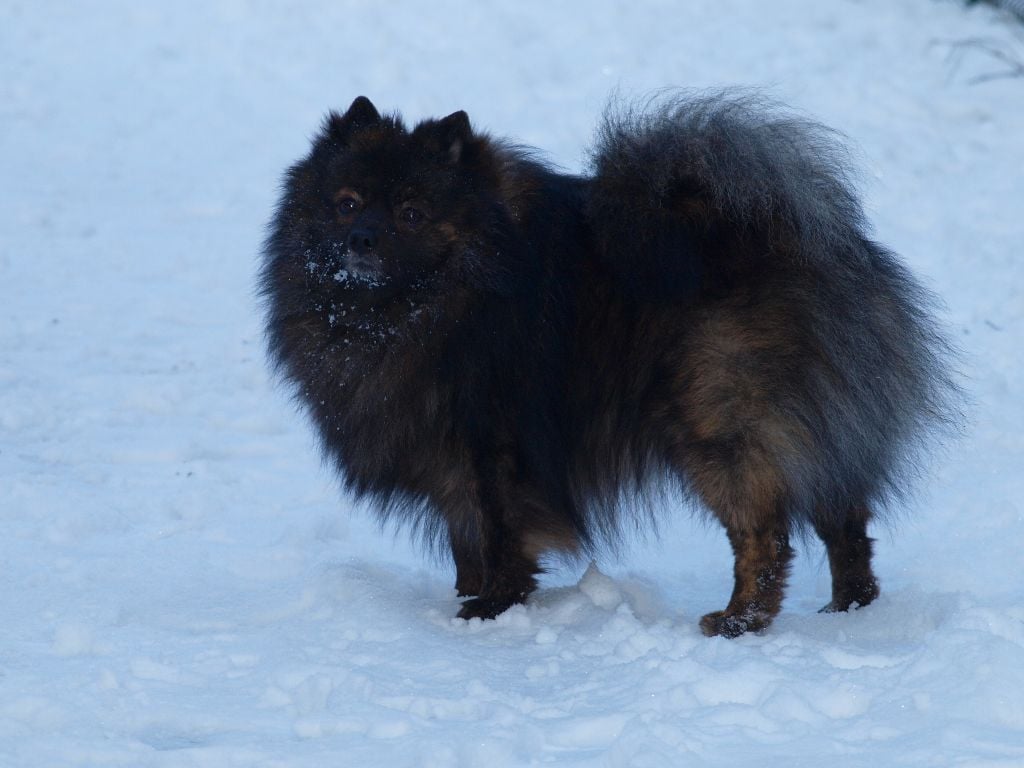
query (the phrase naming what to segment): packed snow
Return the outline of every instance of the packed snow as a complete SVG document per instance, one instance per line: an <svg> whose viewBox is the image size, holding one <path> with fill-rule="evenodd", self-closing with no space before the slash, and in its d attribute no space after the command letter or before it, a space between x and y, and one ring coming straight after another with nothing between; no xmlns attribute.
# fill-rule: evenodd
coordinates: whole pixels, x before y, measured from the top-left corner
<svg viewBox="0 0 1024 768"><path fill-rule="evenodd" d="M0 766L358 766L362 768L481 766L1024 766L1024 401L1024 77L1002 77L1008 60L1024 60L1024 27L990 7L945 0L698 0L686 3L413 2L268 4L237 1L154 4L124 1L104 3L7 2L0 18ZM896 249L949 306L943 319L964 351L962 368L972 401L965 436L938 454L916 500L874 531L883 595L866 609L829 616L815 611L829 599L829 570L819 543L802 542L784 610L768 632L732 640L703 638L696 621L728 600L732 564L724 534L694 511L666 502L659 536L640 536L594 563L555 563L530 601L489 622L457 620L453 570L348 501L318 457L314 436L266 365L255 282L259 251L283 169L303 153L324 112L362 94L413 119L466 109L476 126L538 146L568 171L583 167L587 142L610 92L640 94L665 86L707 86L754 85L843 131L861 160L863 193L879 239Z"/></svg>

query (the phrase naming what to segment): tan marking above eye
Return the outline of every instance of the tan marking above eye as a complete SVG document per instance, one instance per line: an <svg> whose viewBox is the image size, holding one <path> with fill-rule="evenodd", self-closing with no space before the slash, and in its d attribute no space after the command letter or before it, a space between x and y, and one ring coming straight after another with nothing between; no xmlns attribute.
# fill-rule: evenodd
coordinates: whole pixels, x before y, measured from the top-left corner
<svg viewBox="0 0 1024 768"><path fill-rule="evenodd" d="M337 203L347 198L353 199L362 206L363 201L361 196L358 192L351 188L343 187L333 196L333 201Z"/></svg>
<svg viewBox="0 0 1024 768"><path fill-rule="evenodd" d="M450 242L456 242L460 240L461 234L457 228L448 222L443 221L436 225L438 231Z"/></svg>

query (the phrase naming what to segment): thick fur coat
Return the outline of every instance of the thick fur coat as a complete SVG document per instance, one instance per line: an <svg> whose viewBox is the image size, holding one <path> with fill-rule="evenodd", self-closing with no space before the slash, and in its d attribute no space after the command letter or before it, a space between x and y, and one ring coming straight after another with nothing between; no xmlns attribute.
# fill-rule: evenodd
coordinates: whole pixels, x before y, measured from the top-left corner
<svg viewBox="0 0 1024 768"><path fill-rule="evenodd" d="M834 582L830 611L868 604L878 595L866 525L874 513L906 490L928 436L955 418L947 348L930 315L931 299L892 253L872 240L848 176L846 156L829 131L753 97L706 93L678 96L644 108L610 110L598 132L589 174L561 175L527 151L474 130L463 112L407 128L396 114L383 116L362 96L343 114L330 114L307 156L289 170L265 250L262 277L271 358L310 414L327 454L351 491L451 547L464 618L490 618L528 597L544 553L587 551L617 534L622 499L670 479L723 522L736 556L734 592L726 608L701 619L704 633L731 636L766 627L780 608L795 530L814 530L826 544Z"/></svg>

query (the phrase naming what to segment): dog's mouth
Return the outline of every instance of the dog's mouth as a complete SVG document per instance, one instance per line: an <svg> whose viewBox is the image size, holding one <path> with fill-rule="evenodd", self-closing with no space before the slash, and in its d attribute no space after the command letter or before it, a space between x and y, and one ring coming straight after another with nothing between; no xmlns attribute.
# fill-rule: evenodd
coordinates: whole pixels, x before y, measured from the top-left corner
<svg viewBox="0 0 1024 768"><path fill-rule="evenodd" d="M332 275L335 281L345 286L371 289L385 286L391 280L384 272L380 257L374 254L362 254L350 252L345 253L341 260L341 267Z"/></svg>

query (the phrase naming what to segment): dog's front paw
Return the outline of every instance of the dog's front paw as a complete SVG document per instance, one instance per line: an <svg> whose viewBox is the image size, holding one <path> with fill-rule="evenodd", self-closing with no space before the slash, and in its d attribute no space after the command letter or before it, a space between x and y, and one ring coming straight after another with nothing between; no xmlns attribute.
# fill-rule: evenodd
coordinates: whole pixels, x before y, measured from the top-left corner
<svg viewBox="0 0 1024 768"><path fill-rule="evenodd" d="M492 619L520 601L507 599L499 599L476 597L463 602L457 617L466 620L474 618Z"/></svg>
<svg viewBox="0 0 1024 768"><path fill-rule="evenodd" d="M461 571L457 577L455 587L458 597L469 597L479 595L482 589L482 580L477 574L462 574Z"/></svg>

